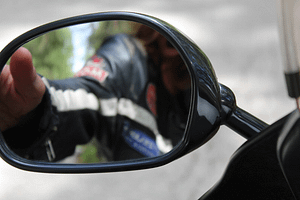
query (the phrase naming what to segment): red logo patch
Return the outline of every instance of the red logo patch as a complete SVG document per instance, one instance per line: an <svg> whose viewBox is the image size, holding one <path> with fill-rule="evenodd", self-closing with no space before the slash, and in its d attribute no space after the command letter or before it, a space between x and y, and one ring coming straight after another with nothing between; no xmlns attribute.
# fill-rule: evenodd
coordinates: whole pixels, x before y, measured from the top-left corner
<svg viewBox="0 0 300 200"><path fill-rule="evenodd" d="M150 83L148 86L146 96L147 104L149 108L154 115L155 116L157 116L157 105L156 103L157 101L156 88L154 84Z"/></svg>
<svg viewBox="0 0 300 200"><path fill-rule="evenodd" d="M105 81L105 80L109 74L108 72L100 68L93 66L86 66L84 67L80 70L80 71L76 73L75 77L88 76L92 77L96 79L101 83Z"/></svg>
<svg viewBox="0 0 300 200"><path fill-rule="evenodd" d="M100 58L96 56L98 55L94 55L91 59L94 61L92 62L98 63L103 61L103 58Z"/></svg>

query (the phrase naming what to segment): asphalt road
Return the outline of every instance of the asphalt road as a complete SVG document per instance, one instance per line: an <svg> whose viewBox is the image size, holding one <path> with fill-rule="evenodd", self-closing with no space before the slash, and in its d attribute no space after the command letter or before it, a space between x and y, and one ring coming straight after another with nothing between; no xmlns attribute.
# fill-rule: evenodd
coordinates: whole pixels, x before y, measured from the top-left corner
<svg viewBox="0 0 300 200"><path fill-rule="evenodd" d="M242 108L269 123L273 122L291 111L295 107L293 101L287 98L283 77L277 29L276 1L268 0L186 0L182 1L174 0L159 0L145 1L137 0L97 1L87 0L83 1L69 0L65 1L59 0L46 1L42 0L30 0L24 1L10 0L1 3L0 38L0 47L2 48L15 37L28 30L42 24L58 19L86 13L117 10L141 12L158 17L176 26L196 42L208 56L212 62L220 82L228 86L235 92L238 104ZM165 199L184 200L197 199L215 183L221 176L232 153L242 144L244 140L226 127L222 127L217 135L205 145L192 153L163 167L133 172L125 172L102 174L66 175L41 174L22 171L14 168L0 160L0 199L15 200L27 200L99 199L117 200L122 199L158 199Z"/></svg>

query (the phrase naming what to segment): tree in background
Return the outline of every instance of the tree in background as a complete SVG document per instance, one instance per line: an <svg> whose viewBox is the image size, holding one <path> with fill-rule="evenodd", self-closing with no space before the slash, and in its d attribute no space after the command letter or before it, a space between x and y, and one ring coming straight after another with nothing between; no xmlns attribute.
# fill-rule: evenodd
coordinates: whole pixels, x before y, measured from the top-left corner
<svg viewBox="0 0 300 200"><path fill-rule="evenodd" d="M71 32L68 28L64 28L49 32L25 44L24 47L28 49L32 53L33 63L38 73L44 76L49 79L63 79L68 77L73 76L72 67L72 61L71 59L73 55L73 51L72 38Z"/></svg>
<svg viewBox="0 0 300 200"><path fill-rule="evenodd" d="M135 22L122 20L118 20L120 21L106 21L95 24L91 24L92 32L88 40L89 40L89 48L94 52L100 47L103 42L107 37L121 33L123 33L133 35L136 33L140 24Z"/></svg>

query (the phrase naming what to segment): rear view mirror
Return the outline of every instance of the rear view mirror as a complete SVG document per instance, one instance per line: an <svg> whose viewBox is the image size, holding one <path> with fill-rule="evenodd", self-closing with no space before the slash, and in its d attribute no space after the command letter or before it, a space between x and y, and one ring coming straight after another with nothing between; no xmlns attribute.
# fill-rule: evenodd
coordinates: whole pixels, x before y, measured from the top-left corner
<svg viewBox="0 0 300 200"><path fill-rule="evenodd" d="M140 169L163 165L200 146L216 132L221 122L220 89L209 61L200 49L173 27L157 19L148 16L132 13L101 13L71 18L51 23L37 28L21 36L13 41L1 52L0 63L2 67L7 63L14 52L22 46L32 53L33 63L48 88L44 98L50 100L51 112L45 108L47 103L43 101L24 122L3 132L0 137L1 156L8 162L17 167L28 170L50 172L98 172ZM78 71L72 72L76 65Z"/></svg>
<svg viewBox="0 0 300 200"><path fill-rule="evenodd" d="M7 144L15 153L25 158L32 160L69 163L97 163L130 160L147 157L156 157L170 152L183 138L189 110L189 103L191 96L191 81L188 70L176 49L162 36L156 31L144 25L129 21L120 20L80 24L48 32L23 45L31 52L33 59L33 64L41 74L51 96L53 111L58 118L58 124L54 126L56 130L46 134L37 130L41 127L29 128L26 133L17 131L13 128L3 133ZM72 67L78 63L83 63L80 70L72 75ZM43 119L44 113L41 118L33 119L42 123L48 123ZM29 125L37 123L29 122Z"/></svg>

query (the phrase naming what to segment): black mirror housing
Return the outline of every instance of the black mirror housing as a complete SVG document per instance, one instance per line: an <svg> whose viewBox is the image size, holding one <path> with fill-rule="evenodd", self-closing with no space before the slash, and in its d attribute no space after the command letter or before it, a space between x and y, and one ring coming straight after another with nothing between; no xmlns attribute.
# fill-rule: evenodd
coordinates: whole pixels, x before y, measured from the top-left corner
<svg viewBox="0 0 300 200"><path fill-rule="evenodd" d="M6 144L2 134L0 134L0 154L3 159L10 164L21 169L31 171L53 173L89 173L122 171L143 169L161 166L170 162L201 146L213 136L217 131L221 123L221 114L222 110L221 106L220 87L218 83L212 66L208 58L199 47L175 28L163 21L153 17L137 13L119 12L108 12L106 13L99 13L80 16L65 19L53 22L36 28L20 36L7 45L0 53L0 61L1 71L6 63L15 51L24 44L37 37L50 31L78 24L93 22L111 20L126 20L140 23L148 26L157 31L167 39L177 50L187 66L191 79L191 95L189 113L186 127L183 138L179 144L171 151L161 156L130 161L120 161L112 163L90 164L76 165L49 163L37 161L31 161L21 157L13 153Z"/></svg>

